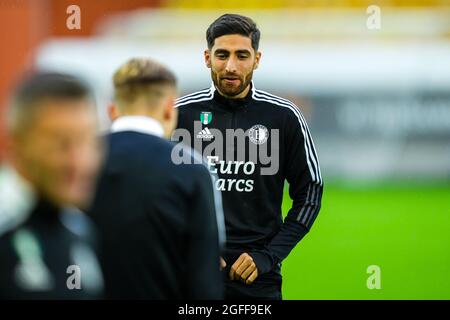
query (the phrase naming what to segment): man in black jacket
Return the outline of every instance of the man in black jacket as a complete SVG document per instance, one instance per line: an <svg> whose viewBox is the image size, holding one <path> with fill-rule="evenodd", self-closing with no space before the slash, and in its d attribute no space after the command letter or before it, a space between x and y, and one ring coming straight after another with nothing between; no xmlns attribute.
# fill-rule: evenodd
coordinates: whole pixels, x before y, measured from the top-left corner
<svg viewBox="0 0 450 320"><path fill-rule="evenodd" d="M18 86L8 110L8 128L9 144L6 163L0 171L0 299L93 299L102 297L103 280L96 254L96 233L89 219L76 208L84 208L88 205L95 186L95 178L100 160L101 150L97 132L97 119L94 101L87 86L72 76L53 73L28 74Z"/></svg>
<svg viewBox="0 0 450 320"><path fill-rule="evenodd" d="M176 125L177 113L173 106L176 90L175 77L169 70L155 62L145 59L132 59L120 67L114 75L115 103L110 109L110 115L113 121L109 138L109 150L94 205L91 211L94 219L102 233L102 264L105 275L105 285L108 298L159 299L221 299L223 295L223 285L219 267L220 245L223 229L223 215L219 198L215 200L212 177L204 164L178 165L172 161L172 151L175 145L167 140ZM191 157L197 157L186 148L185 152Z"/></svg>
<svg viewBox="0 0 450 320"><path fill-rule="evenodd" d="M208 47L204 53L206 65L211 69L212 87L180 98L175 102L179 112L178 128L172 138L192 146L206 157L211 171L219 175L214 187L222 192L227 238L225 260L227 265L226 298L256 298L281 299L281 262L310 229L316 218L320 208L323 185L317 154L306 122L300 110L290 101L256 89L252 81L253 72L258 66L262 54L258 51L260 32L251 18L227 13L212 23L206 33ZM281 209L285 179L290 183L289 194L293 201L293 205L283 223Z"/></svg>

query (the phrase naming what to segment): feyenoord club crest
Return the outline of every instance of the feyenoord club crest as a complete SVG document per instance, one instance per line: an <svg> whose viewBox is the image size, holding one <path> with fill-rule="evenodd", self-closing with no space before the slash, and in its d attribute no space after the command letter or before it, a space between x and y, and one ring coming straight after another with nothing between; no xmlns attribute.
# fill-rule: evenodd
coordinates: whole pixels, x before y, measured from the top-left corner
<svg viewBox="0 0 450 320"><path fill-rule="evenodd" d="M212 119L212 113L210 112L201 112L200 116L200 120L203 125L209 125L207 124L211 123Z"/></svg>
<svg viewBox="0 0 450 320"><path fill-rule="evenodd" d="M268 138L269 134L268 130L265 126L261 125L254 125L254 126L250 128L248 134L251 142L255 143L256 144L262 144L266 142Z"/></svg>

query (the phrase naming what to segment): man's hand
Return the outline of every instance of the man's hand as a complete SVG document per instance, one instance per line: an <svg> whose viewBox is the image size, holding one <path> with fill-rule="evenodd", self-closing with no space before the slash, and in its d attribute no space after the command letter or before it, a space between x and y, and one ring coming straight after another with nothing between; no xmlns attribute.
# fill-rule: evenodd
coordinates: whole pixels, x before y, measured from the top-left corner
<svg viewBox="0 0 450 320"><path fill-rule="evenodd" d="M230 271L229 276L231 280L239 280L247 284L252 284L258 276L258 271L255 263L250 255L246 253L242 253L236 261L231 267Z"/></svg>

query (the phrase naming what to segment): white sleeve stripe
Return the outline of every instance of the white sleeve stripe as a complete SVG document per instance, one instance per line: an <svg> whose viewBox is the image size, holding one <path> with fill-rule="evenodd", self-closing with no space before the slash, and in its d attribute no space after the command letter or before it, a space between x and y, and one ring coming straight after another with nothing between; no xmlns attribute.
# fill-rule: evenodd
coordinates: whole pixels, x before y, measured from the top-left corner
<svg viewBox="0 0 450 320"><path fill-rule="evenodd" d="M315 175L320 183L322 183L322 180L320 172L319 164L312 139L309 133L309 129L305 120L300 110L292 103L288 103L283 101L284 100L279 99L275 96L266 93L262 94L258 90L257 92L260 96L270 100L270 102L287 107L296 114L299 119L300 123L304 126L305 130L303 133L307 142L309 154L315 168ZM279 103L275 103L276 100Z"/></svg>
<svg viewBox="0 0 450 320"><path fill-rule="evenodd" d="M307 128L307 132L312 145L313 146L312 151L313 152L315 157L317 161L317 166L319 173L320 178L321 176L321 172L319 160L316 152L314 143L311 135L310 134L309 128L305 119L304 118L303 114L300 111L300 114L302 117L304 121ZM292 105L297 109L298 109L293 103ZM322 182L322 177L321 180Z"/></svg>
<svg viewBox="0 0 450 320"><path fill-rule="evenodd" d="M316 152L314 143L311 135L310 134L309 127L307 132L312 145L313 146L312 151L316 160L317 160L317 167L319 174L320 178L321 176L321 172L319 160Z"/></svg>
<svg viewBox="0 0 450 320"><path fill-rule="evenodd" d="M300 220L303 215L303 214L304 209L305 211L306 205L308 202L308 200L310 192L311 184L308 185L307 195L305 201L305 203L299 213L296 220L299 221L300 221Z"/></svg>
<svg viewBox="0 0 450 320"><path fill-rule="evenodd" d="M184 98L180 98L176 100L175 104L178 104L186 101L200 98L209 96L210 94L210 92L204 92L190 97Z"/></svg>
<svg viewBox="0 0 450 320"><path fill-rule="evenodd" d="M274 100L278 100L280 103L285 102L285 104L291 106L293 109L290 108L293 112L301 117L303 121L304 126L306 127L306 131L308 135L308 138L310 143L310 147L313 153L313 161L316 165L316 169L318 170L318 175L320 178L320 182L322 183L319 160L318 159L313 140L310 134L309 128L305 119L302 113L298 107L287 99L281 98L261 90L254 90L261 95L273 98ZM312 144L312 149L311 147Z"/></svg>
<svg viewBox="0 0 450 320"><path fill-rule="evenodd" d="M305 202L296 219L298 221L302 223L305 227L310 228L311 226L311 222L313 221L313 217L316 216L319 210L319 202L321 195L321 186L316 184L312 186L314 191L311 194L311 184L309 184L306 198ZM305 213L304 212L306 208L308 208Z"/></svg>
<svg viewBox="0 0 450 320"><path fill-rule="evenodd" d="M289 108L297 117L299 121L304 138L305 142L305 150L307 159L307 163L309 168L312 179L318 183L322 184L322 179L320 173L320 169L318 169L318 162L315 156L315 152L310 151L314 148L314 144L310 143L310 138L309 131L304 121L300 111L295 105L291 105L280 100L259 94L255 92L253 93L253 97L255 100L268 102L284 107ZM314 166L314 170L311 165L310 158Z"/></svg>
<svg viewBox="0 0 450 320"><path fill-rule="evenodd" d="M305 137L304 142L306 158L306 161L313 181L320 181L320 179L317 172L317 169L313 169L311 165L312 160L314 165L315 164L312 158L312 156L309 150L310 149L309 142L307 136L305 132L305 129L301 123L300 117L299 120L302 132L304 137ZM287 107L286 106L274 101L263 99L257 98L255 95L254 99L256 100L270 102L278 105L283 107Z"/></svg>
<svg viewBox="0 0 450 320"><path fill-rule="evenodd" d="M310 171L311 176L313 180L316 180L315 168L313 171L311 164L310 159L311 156L309 150L308 139L306 133L305 135L305 130L303 125L298 115L296 115L301 125L301 129L305 139L304 140L304 144L306 156L307 163ZM268 98L259 98L255 95L254 95L253 99L260 101L270 102L284 107L289 107L285 105L280 102L277 102Z"/></svg>
<svg viewBox="0 0 450 320"><path fill-rule="evenodd" d="M208 100L212 100L213 98L213 94L211 93L206 97L198 99L194 99L190 100L191 99L186 100L181 103L178 103L173 107L177 108L184 105L189 104L196 102L206 101Z"/></svg>
<svg viewBox="0 0 450 320"><path fill-rule="evenodd" d="M307 225L311 226L320 209L320 206L319 201L321 198L323 189L319 189L318 192L315 203L315 209L313 213L311 215L306 222L307 224Z"/></svg>
<svg viewBox="0 0 450 320"><path fill-rule="evenodd" d="M306 221L308 220L309 210L308 210L304 216L302 220L302 223L306 225ZM311 199L315 199L315 196L316 188L317 187L313 186L313 191L311 195ZM309 209L311 209L311 204L314 202L310 201L309 205L310 203ZM315 205L315 200L314 203ZM307 204L306 202L305 205Z"/></svg>
<svg viewBox="0 0 450 320"><path fill-rule="evenodd" d="M176 99L176 101L177 103L187 99L191 98L195 96L197 96L201 94L207 93L211 90L210 89L211 88L206 89L194 92L190 94L185 95Z"/></svg>
<svg viewBox="0 0 450 320"><path fill-rule="evenodd" d="M193 96L189 98L181 100L176 100L175 104L179 104L189 100L197 99L205 97L207 97L211 94L208 92L200 94L199 95Z"/></svg>
<svg viewBox="0 0 450 320"><path fill-rule="evenodd" d="M301 117L306 128L306 131L308 135L309 140L311 141L312 147L312 151L314 155L314 158L317 162L317 167L319 171L319 175L321 178L320 170L320 166L319 162L312 137L311 137L309 129L307 122L299 108L293 103L290 101L286 99L276 96L265 91L259 90L255 90L258 94L269 97L274 98L272 99L277 100L280 102L285 102L285 103L293 108L294 113L298 114Z"/></svg>

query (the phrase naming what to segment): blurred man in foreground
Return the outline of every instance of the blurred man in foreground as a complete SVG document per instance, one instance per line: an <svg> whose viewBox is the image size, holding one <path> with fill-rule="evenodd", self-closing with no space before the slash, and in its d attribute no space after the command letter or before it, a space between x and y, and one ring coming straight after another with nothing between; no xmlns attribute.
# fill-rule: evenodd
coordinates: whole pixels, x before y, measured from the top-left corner
<svg viewBox="0 0 450 320"><path fill-rule="evenodd" d="M220 223L223 218L221 209L215 207L215 199L210 173L204 165L176 165L172 160L172 151L175 145L167 140L176 125L177 114L173 106L176 93L176 81L172 72L154 61L143 59L132 59L118 69L114 76L115 102L109 111L113 122L109 139L109 151L92 211L92 216L102 233L102 264L105 274L105 285L108 298L145 299L219 299L223 297L222 279L219 270Z"/></svg>
<svg viewBox="0 0 450 320"><path fill-rule="evenodd" d="M8 164L0 171L0 298L9 299L80 299L101 297L103 281L94 249L95 235L88 219L75 207L84 208L88 204L93 190L100 157L95 106L88 87L72 76L50 73L39 73L26 77L16 91L9 109L8 122L9 143L8 148Z"/></svg>

